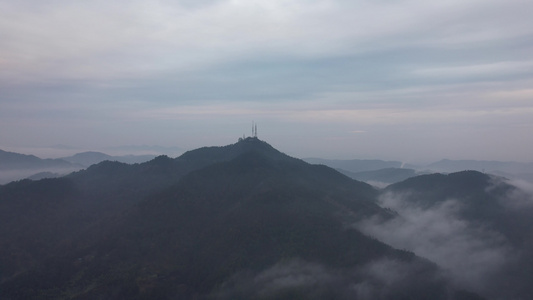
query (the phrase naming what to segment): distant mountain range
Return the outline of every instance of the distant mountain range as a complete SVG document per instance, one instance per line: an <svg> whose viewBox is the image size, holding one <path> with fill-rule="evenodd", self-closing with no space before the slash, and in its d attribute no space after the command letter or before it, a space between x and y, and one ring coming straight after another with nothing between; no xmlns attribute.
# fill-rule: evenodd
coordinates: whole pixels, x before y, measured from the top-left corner
<svg viewBox="0 0 533 300"><path fill-rule="evenodd" d="M155 155L134 155L114 156L108 155L104 153L98 152L91 151L87 152L79 153L69 157L64 157L60 159L70 162L70 163L77 164L87 167L107 160L112 161L116 161L131 164L138 163L142 163L150 160L156 157Z"/></svg>
<svg viewBox="0 0 533 300"><path fill-rule="evenodd" d="M369 183L378 187L383 187L390 184L402 181L409 178L424 174L411 169L399 168L386 168L382 169L368 171L356 172L356 173L339 169L338 170L342 173L348 176L353 179Z"/></svg>
<svg viewBox="0 0 533 300"><path fill-rule="evenodd" d="M314 158L305 158L304 161L313 164L321 164L329 166L336 169L340 169L348 171L355 173L369 171L373 171L381 169L390 168L415 168L410 165L405 165L401 162L397 161L386 161L374 159L374 160L351 159L351 160L330 159Z"/></svg>
<svg viewBox="0 0 533 300"><path fill-rule="evenodd" d="M142 152L149 152L166 153L169 155L171 155L175 153L180 153L180 154L184 152L184 149L179 147L169 147L153 145L122 145L124 146L110 147L106 149L113 150L119 150L127 152L135 153Z"/></svg>
<svg viewBox="0 0 533 300"><path fill-rule="evenodd" d="M315 158L304 158L303 160L309 163L329 166L354 179L370 183L378 187L384 187L392 183L398 182L419 175L433 173L450 173L468 170L475 170L481 172L485 172L509 178L522 179L533 183L533 163L467 160L450 160L446 159L426 165L416 165L403 163L398 161L366 160L355 159L349 160L338 160ZM106 160L130 164L146 162L157 156L152 154L138 155L126 155L114 156L94 151L81 152L71 156L54 159L42 159L33 155L28 155L0 150L0 185L11 181L27 178L36 179L61 176L90 166ZM109 149L114 150L121 149L135 152L152 151L181 153L181 148L173 147L147 146L122 146ZM67 147L59 144L57 147Z"/></svg>
<svg viewBox="0 0 533 300"><path fill-rule="evenodd" d="M37 157L33 155L29 155L21 154L0 150L0 170L12 170L35 169L58 168L64 168L73 167L70 163L65 161L61 159L42 159Z"/></svg>
<svg viewBox="0 0 533 300"><path fill-rule="evenodd" d="M410 164L406 164L398 161L368 160L353 159L351 160L338 160L315 158L305 158L304 161L313 164L320 164L328 166L335 169L351 178L369 183L377 187L384 187L389 184L401 181L414 176L422 174L415 170L416 166Z"/></svg>
<svg viewBox="0 0 533 300"><path fill-rule="evenodd" d="M76 154L72 156L55 159L42 159L33 155L28 155L0 150L0 184L4 184L11 181L27 178L37 179L61 176L88 167L92 165L106 160L123 162L131 164L145 162L154 158L154 155L138 155L112 156L99 152L85 152Z"/></svg>
<svg viewBox="0 0 533 300"><path fill-rule="evenodd" d="M474 170L482 172L483 171L490 172L494 171L498 171L510 173L529 173L533 172L533 163L504 162L498 161L491 161L469 160L451 160L445 159L428 165L425 167L431 170L435 170L445 172L455 172L465 170Z"/></svg>
<svg viewBox="0 0 533 300"><path fill-rule="evenodd" d="M187 152L176 158L160 156L144 163L130 164L107 160L60 178L20 181L0 186L0 299L364 299L449 299L454 300L505 299L532 299L533 260L529 254L533 248L533 207L530 194L501 178L473 171L415 176L379 190L367 184L350 178L327 166L310 164L286 155L257 138L247 138L225 147L205 147Z"/></svg>
<svg viewBox="0 0 533 300"><path fill-rule="evenodd" d="M419 175L433 173L450 173L471 170L493 174L510 178L524 179L533 183L533 163L506 162L494 161L468 160L450 160L446 159L426 165L419 165L407 164L397 161L369 160L361 160L357 159L349 160L337 160L314 158L306 158L305 161L314 164L322 164L336 169L348 176L354 179L372 183L381 186L397 182Z"/></svg>
<svg viewBox="0 0 533 300"><path fill-rule="evenodd" d="M19 180L33 175L38 173L51 175L56 174L66 174L83 168L83 166L71 163L62 159L42 159L32 155L27 155L0 150L0 185L15 180Z"/></svg>

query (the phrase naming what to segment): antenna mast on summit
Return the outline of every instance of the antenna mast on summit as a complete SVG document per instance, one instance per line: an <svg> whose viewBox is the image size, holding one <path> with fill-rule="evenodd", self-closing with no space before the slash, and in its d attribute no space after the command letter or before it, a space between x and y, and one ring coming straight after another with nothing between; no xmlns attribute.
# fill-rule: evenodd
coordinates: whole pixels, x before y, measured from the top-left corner
<svg viewBox="0 0 533 300"><path fill-rule="evenodd" d="M254 121L252 121L252 137L257 137L257 124L254 123Z"/></svg>

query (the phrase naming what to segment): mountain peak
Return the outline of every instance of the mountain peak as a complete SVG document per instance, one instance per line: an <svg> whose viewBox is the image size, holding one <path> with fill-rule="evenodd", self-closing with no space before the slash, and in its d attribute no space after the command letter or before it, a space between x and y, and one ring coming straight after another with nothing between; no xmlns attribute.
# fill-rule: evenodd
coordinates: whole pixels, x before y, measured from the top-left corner
<svg viewBox="0 0 533 300"><path fill-rule="evenodd" d="M293 158L279 151L266 142L261 140L256 137L248 137L246 138L239 138L238 142L236 143L225 146L218 146L204 147L185 152L184 154L177 158L177 160L194 160L201 161L218 162L231 160L245 153L252 152L257 152L271 159L278 160L282 160L293 159Z"/></svg>

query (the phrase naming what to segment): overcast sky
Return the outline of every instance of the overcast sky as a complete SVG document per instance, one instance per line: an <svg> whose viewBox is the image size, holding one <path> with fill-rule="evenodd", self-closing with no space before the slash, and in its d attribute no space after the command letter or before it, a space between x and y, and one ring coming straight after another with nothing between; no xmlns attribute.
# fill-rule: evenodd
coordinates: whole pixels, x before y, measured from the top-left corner
<svg viewBox="0 0 533 300"><path fill-rule="evenodd" d="M378 158L415 162L437 160L442 158L525 161L533 161L533 0L406 0L234 0L87 1L59 0L0 0L0 149L35 149L60 144L88 150L125 145L147 145L176 146L185 149L234 143L242 134L251 135L251 121L258 122L258 136L280 150L297 157L352 158Z"/></svg>

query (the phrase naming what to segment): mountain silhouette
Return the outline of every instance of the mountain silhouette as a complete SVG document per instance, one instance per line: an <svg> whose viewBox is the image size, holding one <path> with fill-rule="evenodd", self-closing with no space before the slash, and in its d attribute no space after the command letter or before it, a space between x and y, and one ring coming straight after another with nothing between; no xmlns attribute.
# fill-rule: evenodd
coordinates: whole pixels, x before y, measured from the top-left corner
<svg viewBox="0 0 533 300"><path fill-rule="evenodd" d="M79 167L61 159L42 159L37 157L33 155L28 155L11 152L0 150L0 170L9 170L32 169L57 168L68 168Z"/></svg>
<svg viewBox="0 0 533 300"><path fill-rule="evenodd" d="M81 165L87 167L107 160L112 161L116 161L131 164L138 163L142 163L150 160L156 157L153 155L136 155L114 156L108 155L101 152L90 151L86 152L78 153L74 155L69 157L64 157L60 159L73 163Z"/></svg>
<svg viewBox="0 0 533 300"><path fill-rule="evenodd" d="M386 184L390 184L402 181L409 178L414 177L418 175L415 170L411 169L399 168L387 168L383 169L368 171L356 172L356 173L339 169L339 171L348 176L356 180L373 183L373 182L378 183Z"/></svg>
<svg viewBox="0 0 533 300"><path fill-rule="evenodd" d="M83 167L80 165L71 163L61 159L42 159L33 155L28 155L0 150L0 184L4 184L15 180L19 180L33 175L37 173L43 173L41 176L46 176L43 172L63 174L67 174L73 171L77 171ZM53 178L58 175L50 174Z"/></svg>
<svg viewBox="0 0 533 300"><path fill-rule="evenodd" d="M458 289L443 276L436 265L409 252L396 249L358 231L352 224L361 219L376 216L386 219L395 215L379 206L376 200L379 192L370 185L353 180L326 166L310 164L284 154L256 138L248 138L227 146L202 148L190 151L174 159L162 155L146 163L130 165L122 163L106 161L61 178L34 181L26 180L0 186L0 298L5 299L246 299L325 299L481 299L474 294Z"/></svg>

